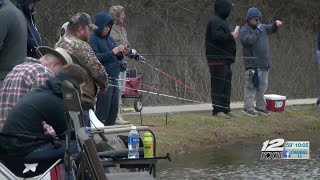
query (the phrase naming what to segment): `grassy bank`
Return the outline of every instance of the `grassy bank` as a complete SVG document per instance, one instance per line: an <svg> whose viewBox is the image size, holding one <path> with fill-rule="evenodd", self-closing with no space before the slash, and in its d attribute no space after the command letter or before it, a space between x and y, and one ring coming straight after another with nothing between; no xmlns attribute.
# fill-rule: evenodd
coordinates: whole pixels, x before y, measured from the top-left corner
<svg viewBox="0 0 320 180"><path fill-rule="evenodd" d="M241 110L235 110L234 113L239 117L227 120L214 117L208 112L194 113L172 114L168 115L168 126L166 126L165 115L143 116L143 124L152 126L152 129L156 135L158 155L162 155L167 152L175 154L193 151L199 148L205 148L214 145L218 146L224 143L235 140L258 137L279 135L302 131L316 130L320 129L320 114L315 110L315 106L296 106L292 107L287 107L285 112L279 113L273 113L269 116L248 117L248 116L242 114ZM133 116L127 116L126 119L135 124L140 124L140 118Z"/></svg>

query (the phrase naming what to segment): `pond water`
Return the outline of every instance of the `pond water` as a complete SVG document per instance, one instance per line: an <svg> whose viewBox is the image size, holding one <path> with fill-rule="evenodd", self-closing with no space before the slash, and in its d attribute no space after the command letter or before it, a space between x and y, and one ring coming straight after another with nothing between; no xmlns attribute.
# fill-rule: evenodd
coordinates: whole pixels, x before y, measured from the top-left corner
<svg viewBox="0 0 320 180"><path fill-rule="evenodd" d="M320 159L319 155L320 143L320 133L316 132L302 132L289 135L284 135L277 137L269 137L256 139L236 141L232 143L224 145L220 147L215 147L209 148L188 154L180 155L173 157L173 162L160 162L158 166L157 179L161 179L166 180L170 179L197 180L226 179L291 179L320 179ZM310 160L261 160L261 153L262 143L267 140L271 140L277 138L282 138L288 141L310 141Z"/></svg>

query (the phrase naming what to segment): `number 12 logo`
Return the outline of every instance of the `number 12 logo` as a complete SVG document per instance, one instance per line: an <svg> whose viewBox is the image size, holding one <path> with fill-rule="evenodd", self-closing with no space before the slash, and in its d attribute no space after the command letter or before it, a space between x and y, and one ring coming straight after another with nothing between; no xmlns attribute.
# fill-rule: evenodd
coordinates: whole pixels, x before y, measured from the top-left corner
<svg viewBox="0 0 320 180"><path fill-rule="evenodd" d="M284 147L283 146L285 141L283 140L285 139L276 139L272 140L268 140L263 143L263 148L262 146L261 152L263 152L268 151L266 152L273 151L283 151Z"/></svg>

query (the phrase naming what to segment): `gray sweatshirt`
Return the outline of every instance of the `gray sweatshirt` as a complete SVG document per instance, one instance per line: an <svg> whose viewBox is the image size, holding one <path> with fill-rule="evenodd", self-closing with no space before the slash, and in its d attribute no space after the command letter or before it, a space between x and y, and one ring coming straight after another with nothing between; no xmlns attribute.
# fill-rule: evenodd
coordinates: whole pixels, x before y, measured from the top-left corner
<svg viewBox="0 0 320 180"><path fill-rule="evenodd" d="M3 80L6 76L12 69L12 68L18 64L23 63L26 58L27 54L27 26L26 21L21 11L14 6L9 0L0 0L0 80Z"/></svg>
<svg viewBox="0 0 320 180"><path fill-rule="evenodd" d="M239 33L240 41L243 47L244 65L245 69L256 68L270 68L271 64L271 55L268 40L268 35L272 34L277 32L278 28L274 23L268 25L264 24L261 25L261 28L247 24L246 24L242 27L241 28Z"/></svg>

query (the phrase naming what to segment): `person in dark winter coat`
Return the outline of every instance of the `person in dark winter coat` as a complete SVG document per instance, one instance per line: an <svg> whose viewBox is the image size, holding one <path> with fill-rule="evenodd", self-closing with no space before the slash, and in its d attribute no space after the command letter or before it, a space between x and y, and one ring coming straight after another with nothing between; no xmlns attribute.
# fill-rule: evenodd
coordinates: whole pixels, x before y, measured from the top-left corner
<svg viewBox="0 0 320 180"><path fill-rule="evenodd" d="M28 33L27 40L27 56L30 57L36 58L40 58L37 53L36 51L36 47L41 46L42 46L42 41L36 25L35 19L33 15L34 11L35 13L36 3L41 0L17 0L17 6L23 13L25 17L27 24Z"/></svg>
<svg viewBox="0 0 320 180"><path fill-rule="evenodd" d="M318 78L320 79L320 24L319 25L318 33L317 44L317 52L316 56L318 65L318 71L319 73ZM320 80L319 81L318 89L319 93L319 97L317 101L318 109L319 113L320 111Z"/></svg>
<svg viewBox="0 0 320 180"><path fill-rule="evenodd" d="M62 82L66 80L73 84L78 91L82 94L82 88L88 77L87 73L81 66L74 64L71 64L64 66L56 77L52 77L48 80L46 85L40 87L32 90L19 100L19 101L13 108L8 117L3 129L3 134L21 134L43 138L47 137L44 133L42 122L46 121L47 124L51 125L57 134L57 135L61 135L67 130L66 123L66 118L65 114L67 111L63 101L63 97L61 88L62 86ZM38 141L13 138L6 138L1 141L1 145L6 151L8 156L16 156L23 157L26 159L58 159L63 157L66 149L66 144L64 139L59 140L61 143L62 147L55 149L53 145L46 140L36 140ZM71 153L77 153L77 144L74 139L71 143Z"/></svg>
<svg viewBox="0 0 320 180"><path fill-rule="evenodd" d="M26 21L22 13L12 4L10 0L0 0L0 88L2 85L3 81L8 73L12 70L14 66L23 63L26 58L27 54L27 28Z"/></svg>
<svg viewBox="0 0 320 180"><path fill-rule="evenodd" d="M253 7L248 10L246 17L247 23L241 28L239 33L240 41L243 47L244 65L245 68L246 82L244 90L244 107L243 111L246 115L253 116L257 116L257 112L263 115L271 115L266 109L266 102L264 96L268 86L268 78L269 70L271 66L271 55L268 40L269 35L277 32L282 23L280 20L276 20L276 21L270 24L261 24L262 15L260 11L256 8ZM256 99L256 107L253 106Z"/></svg>
<svg viewBox="0 0 320 180"><path fill-rule="evenodd" d="M318 44L317 42L318 51L320 51L320 29L317 31L319 31L318 34Z"/></svg>
<svg viewBox="0 0 320 180"><path fill-rule="evenodd" d="M319 72L320 70L320 24L319 26L318 34L317 43L317 60L319 67Z"/></svg>
<svg viewBox="0 0 320 180"><path fill-rule="evenodd" d="M230 118L231 114L230 104L231 88L232 73L231 68L231 64L235 62L236 50L236 44L235 40L238 36L237 32L231 32L228 24L226 21L232 9L232 4L231 0L217 0L214 6L214 15L211 17L207 26L206 33L205 45L206 49L206 56L211 76L211 94L213 110L212 111L213 115L220 117L226 118Z"/></svg>
<svg viewBox="0 0 320 180"><path fill-rule="evenodd" d="M97 118L101 121L107 126L111 125L115 125L116 117L117 117L119 100L119 94L118 79L120 72L120 62L123 58L123 53L125 50L125 46L121 45L116 47L115 43L113 39L110 35L110 32L114 22L113 18L109 14L105 12L99 12L95 17L95 25L99 27L94 33L91 38L89 43L96 55L99 60L104 67L109 77L109 85L106 92L102 92L98 94L96 108L96 112Z"/></svg>

